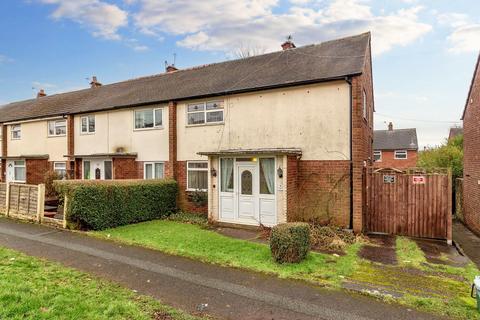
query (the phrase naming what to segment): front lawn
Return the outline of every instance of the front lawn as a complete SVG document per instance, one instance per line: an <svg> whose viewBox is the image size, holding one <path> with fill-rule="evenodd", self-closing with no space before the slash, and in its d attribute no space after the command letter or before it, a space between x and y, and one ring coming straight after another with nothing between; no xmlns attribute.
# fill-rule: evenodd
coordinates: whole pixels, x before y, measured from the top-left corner
<svg viewBox="0 0 480 320"><path fill-rule="evenodd" d="M227 237L197 225L165 220L157 220L96 232L89 234L99 237L147 247L171 254L190 258L227 267L234 267L272 274L282 278L297 279L332 288L342 288L347 282L366 287L362 293L379 297L388 302L395 302L410 307L459 319L480 319L480 315L475 308L475 301L469 297L470 284L475 274L480 274L473 264L460 267L446 266L428 263L416 243L406 238L397 238L395 255L398 262L395 266L377 263L361 258L358 254L362 244L356 243L346 248L346 255L342 256L310 252L306 260L298 264L278 264L273 261L268 245ZM368 290L368 288L377 288L386 292L391 291L397 293L397 298L386 294L378 295L378 290Z"/></svg>
<svg viewBox="0 0 480 320"><path fill-rule="evenodd" d="M0 319L139 319L162 319L189 320L198 319L161 304L151 298L135 295L132 291L102 280L97 279L86 274L60 265L24 255L15 251L0 247Z"/></svg>

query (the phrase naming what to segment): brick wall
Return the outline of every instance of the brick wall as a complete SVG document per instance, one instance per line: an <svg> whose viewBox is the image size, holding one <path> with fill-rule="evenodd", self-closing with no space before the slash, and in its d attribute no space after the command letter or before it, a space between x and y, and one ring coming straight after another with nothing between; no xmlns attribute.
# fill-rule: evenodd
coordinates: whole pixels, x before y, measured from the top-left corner
<svg viewBox="0 0 480 320"><path fill-rule="evenodd" d="M166 166L166 177L176 179L176 175L177 169L176 171L177 159L177 117L176 102L169 102L168 106L169 128L169 157L168 166Z"/></svg>
<svg viewBox="0 0 480 320"><path fill-rule="evenodd" d="M355 232L361 232L363 229L363 221L365 200L363 189L363 175L364 165L372 165L373 153L373 110L374 106L373 93L373 87L371 69L371 64L370 45L368 46L366 63L362 74L352 78L352 160L353 182L352 180L353 190L352 194L353 200L353 228ZM366 120L363 115L363 93L364 89L366 93L367 111Z"/></svg>
<svg viewBox="0 0 480 320"><path fill-rule="evenodd" d="M113 175L114 179L143 179L143 162L136 161L135 158L113 158Z"/></svg>
<svg viewBox="0 0 480 320"><path fill-rule="evenodd" d="M334 161L327 161L303 160L295 161L289 158L287 172L287 217L288 221L303 221L316 222L322 224L330 224L330 223L344 227L349 227L350 217L350 161L346 160ZM291 187L295 178L296 185ZM293 188L296 192L292 193Z"/></svg>
<svg viewBox="0 0 480 320"><path fill-rule="evenodd" d="M187 167L186 169L187 161L176 161L176 174L179 191L178 200L178 206L181 210L196 213L207 214L208 210L208 202L203 206L198 206L193 202L192 202L190 198L193 192L186 191L187 187Z"/></svg>
<svg viewBox="0 0 480 320"><path fill-rule="evenodd" d="M8 137L7 126L3 124L1 129L2 131L2 147L1 152L3 157L6 157L8 154L7 150L8 146ZM4 182L5 180L6 182L6 160L2 158L1 163L1 168L0 181Z"/></svg>
<svg viewBox="0 0 480 320"><path fill-rule="evenodd" d="M48 161L47 159L26 159L26 184L39 184L44 183L45 179L45 174L53 168L53 163Z"/></svg>
<svg viewBox="0 0 480 320"><path fill-rule="evenodd" d="M374 163L374 167L379 168L407 168L416 167L418 156L418 152L414 150L407 150L407 159L394 159L394 151L388 150L382 150L382 157L381 161Z"/></svg>
<svg viewBox="0 0 480 320"><path fill-rule="evenodd" d="M74 116L72 115L68 115L67 118L67 154L70 155L74 155L74 129ZM74 161L70 161L71 159L70 157L67 162L67 172L74 177L76 176L75 171L75 163Z"/></svg>
<svg viewBox="0 0 480 320"><path fill-rule="evenodd" d="M464 135L464 191L463 209L465 222L470 229L480 235L480 142L480 68L478 65L480 62L480 57L479 57L472 87L465 112L463 121Z"/></svg>

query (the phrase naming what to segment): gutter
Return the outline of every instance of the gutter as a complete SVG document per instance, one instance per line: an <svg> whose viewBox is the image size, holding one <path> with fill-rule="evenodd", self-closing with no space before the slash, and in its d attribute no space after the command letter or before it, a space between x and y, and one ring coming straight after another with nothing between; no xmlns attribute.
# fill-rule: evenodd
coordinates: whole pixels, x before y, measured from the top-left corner
<svg viewBox="0 0 480 320"><path fill-rule="evenodd" d="M353 93L352 82L351 77L345 77L345 81L349 84L349 122L350 130L349 134L350 146L350 204L349 225L349 229L353 229L353 131L352 133L353 127Z"/></svg>

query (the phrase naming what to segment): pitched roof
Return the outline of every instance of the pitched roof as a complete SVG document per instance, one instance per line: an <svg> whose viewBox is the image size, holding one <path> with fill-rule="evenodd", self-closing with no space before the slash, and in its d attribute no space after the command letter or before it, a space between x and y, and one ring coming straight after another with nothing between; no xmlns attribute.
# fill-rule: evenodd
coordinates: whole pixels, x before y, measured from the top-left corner
<svg viewBox="0 0 480 320"><path fill-rule="evenodd" d="M244 59L234 60L140 78L87 89L16 102L0 107L0 122L6 122L78 113L82 113L177 100L228 94L331 80L361 74L369 51L370 33L366 33L350 37L252 57Z"/></svg>
<svg viewBox="0 0 480 320"><path fill-rule="evenodd" d="M472 78L467 97L463 112L461 119L463 121L467 110L468 104L469 106L470 97L472 93L473 87L475 83L477 75L480 71L479 69L480 67L480 54L479 54L475 68ZM479 82L480 80L480 79L478 80Z"/></svg>
<svg viewBox="0 0 480 320"><path fill-rule="evenodd" d="M398 129L390 130L374 130L374 137L373 148L376 150L418 150L418 145L416 129L414 128L407 129Z"/></svg>
<svg viewBox="0 0 480 320"><path fill-rule="evenodd" d="M449 135L448 139L451 139L458 136L463 134L463 128L459 127L452 127L451 129L450 127Z"/></svg>

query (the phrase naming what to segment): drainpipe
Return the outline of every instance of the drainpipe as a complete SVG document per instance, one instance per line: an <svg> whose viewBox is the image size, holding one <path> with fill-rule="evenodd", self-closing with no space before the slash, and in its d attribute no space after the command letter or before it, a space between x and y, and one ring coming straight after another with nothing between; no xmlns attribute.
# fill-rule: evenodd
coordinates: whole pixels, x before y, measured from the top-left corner
<svg viewBox="0 0 480 320"><path fill-rule="evenodd" d="M349 87L349 124L350 130L349 134L350 146L350 206L349 227L351 229L353 229L353 131L352 133L353 127L353 94L352 81L351 77L345 77L345 81L348 83Z"/></svg>

